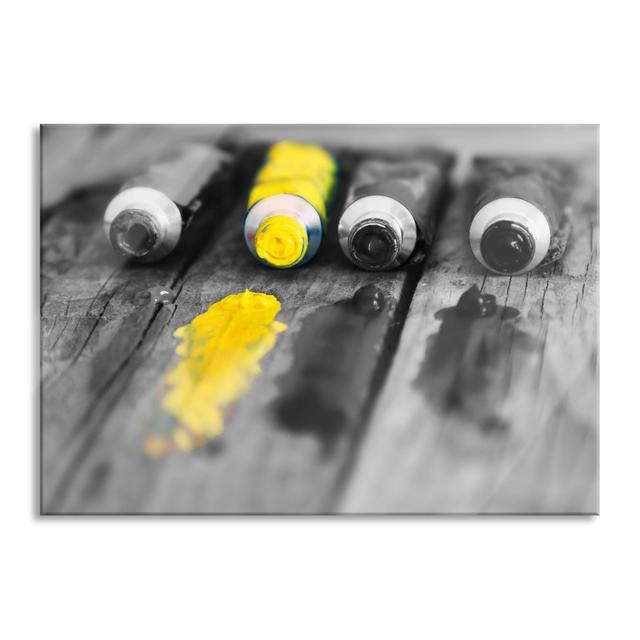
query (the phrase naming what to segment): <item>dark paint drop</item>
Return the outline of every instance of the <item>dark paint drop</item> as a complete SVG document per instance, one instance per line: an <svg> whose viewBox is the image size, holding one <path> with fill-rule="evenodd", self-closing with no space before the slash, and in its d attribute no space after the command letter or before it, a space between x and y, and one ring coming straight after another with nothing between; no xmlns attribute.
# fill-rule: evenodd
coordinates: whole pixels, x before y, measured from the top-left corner
<svg viewBox="0 0 640 640"><path fill-rule="evenodd" d="M482 294L476 285L474 285L461 295L456 306L456 310L458 314L475 318L487 317L495 314L497 306L495 296L490 294Z"/></svg>
<svg viewBox="0 0 640 640"><path fill-rule="evenodd" d="M374 285L368 285L359 289L353 296L353 303L360 312L367 314L374 314L379 312L385 307L385 299L384 294L379 288Z"/></svg>
<svg viewBox="0 0 640 640"><path fill-rule="evenodd" d="M280 428L294 434L313 433L320 441L325 455L332 453L340 436L358 427L388 328L388 314L382 311L389 306L382 291L372 284L358 290L353 297L319 309L305 319L295 344L293 366L279 379L281 392L274 406Z"/></svg>
<svg viewBox="0 0 640 640"><path fill-rule="evenodd" d="M475 284L462 294L455 307L445 308L435 314L436 319L443 320L438 333L428 338L426 352L423 364L414 384L424 392L429 402L444 414L453 414L487 434L505 434L510 427L499 415L510 384L510 363L519 352L530 351L535 345L535 341L512 322L520 313L512 307L498 306L494 295L481 293Z"/></svg>

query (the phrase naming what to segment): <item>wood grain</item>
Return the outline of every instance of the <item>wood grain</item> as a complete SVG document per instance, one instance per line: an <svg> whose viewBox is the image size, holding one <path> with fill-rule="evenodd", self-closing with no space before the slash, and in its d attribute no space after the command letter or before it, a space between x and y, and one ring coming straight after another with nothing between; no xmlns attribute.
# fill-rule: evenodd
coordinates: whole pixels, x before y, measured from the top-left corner
<svg viewBox="0 0 640 640"><path fill-rule="evenodd" d="M474 190L462 188L441 226L432 256L414 295L397 354L386 385L379 398L367 434L340 504L340 512L425 513L595 513L597 509L598 288L597 173L593 157L582 162L580 189L576 194L573 235L563 261L523 277L503 277L487 274L472 258L464 230ZM462 293L472 284L495 296L499 304L516 308L520 315L513 323L532 343L530 350L507 346L504 357L496 359L493 380L507 380L500 397L495 397L495 419L479 406L478 414L453 408L449 411L431 400L427 389L420 387L419 373L430 353L424 348L440 329L442 320L434 316L439 310L454 306ZM482 429L487 417L501 425L499 429Z"/></svg>
<svg viewBox="0 0 640 640"><path fill-rule="evenodd" d="M48 210L42 229L42 513L283 513L596 512L597 506L598 263L597 165L592 157L584 161L571 243L563 261L543 271L518 278L487 276L468 253L464 223L470 191L462 187L445 215L426 269L419 265L380 276L357 270L344 260L337 246L335 217L320 256L307 267L292 271L267 270L252 259L242 241L243 194L236 192L234 203L220 203L172 257L154 266L134 266L119 262L104 239L100 218L117 185L101 180ZM162 460L149 459L142 451L143 439L170 420L161 410L162 376L176 360L174 331L224 296L247 288L275 294L283 305L278 319L290 326L261 364L262 373L226 420L224 436L192 454L173 454ZM354 360L354 407L329 454L318 432L281 429L275 409L300 346L299 339L331 305L350 298L362 286L373 283L382 289L390 302L381 321L366 336L376 365L361 372ZM491 388L496 407L489 417L501 428L481 429L468 411L445 412L418 380L429 360L429 339L437 336L443 321L435 313L455 304L460 294L474 282L520 314L508 322L531 339L532 349L506 348L497 362L496 378L507 385ZM491 131L458 132L451 138L462 150L458 173L465 175L469 149L493 152ZM365 144L368 132L297 128L292 137ZM536 148L557 144L557 127L538 133L519 129L512 137L513 152L530 140ZM433 129L383 133L377 141L394 146L434 139ZM117 132L119 154L130 145L159 145L135 129L130 136ZM155 305L148 291L159 286L174 290L174 302ZM570 143L571 149L593 148L593 130ZM87 139L68 164L68 174L95 142ZM247 140L274 136L273 131L248 131ZM509 135L498 136L502 150L509 147ZM97 181L99 163L92 168L89 185Z"/></svg>
<svg viewBox="0 0 640 640"><path fill-rule="evenodd" d="M80 266L57 284L54 301L49 294L43 311L61 307L61 289L96 293L83 308L84 335L74 327L66 340L60 339L44 372L54 381L44 386L44 508L45 512L126 513L314 513L331 511L337 489L354 453L375 385L388 363L382 356L353 389L356 407L344 426L344 433L328 456L318 434L280 429L274 409L281 379L291 366L296 337L307 318L326 306L350 298L360 287L376 282L388 298L383 320L368 337L367 349L374 354L384 354L397 336L421 267L393 272L381 282L378 275L357 270L347 262L338 248L335 217L320 256L306 267L287 271L268 270L256 262L245 249L242 231L245 201L242 197L218 233L210 237L203 251L181 279L173 269L160 279L152 267L142 270L124 266L113 275L109 273L108 258L104 257L100 277L78 284ZM279 317L290 329L278 338L278 347L261 362L263 372L227 419L223 437L192 454L174 454L163 460L147 459L141 448L144 437L169 419L160 408L162 376L176 359L173 331L227 295L248 289L275 294L283 306ZM173 305L135 305L136 293L154 283L179 285L178 294ZM62 354L73 363L61 379L52 372L66 366L56 354ZM56 240L45 235L45 246ZM74 300L69 308L76 309L79 304ZM78 357L78 343L85 357ZM360 363L353 361L354 375Z"/></svg>
<svg viewBox="0 0 640 640"><path fill-rule="evenodd" d="M127 383L131 373L152 348L157 327L166 321L167 309L153 303L151 290L155 288L179 289L189 268L228 211L223 202L196 219L181 242L180 250L159 265L130 265L114 254L104 234L102 218L106 205L117 189L114 185L81 193L60 206L43 226L41 250L41 328L42 362L41 366L42 446L42 499L45 506L66 486L70 471L86 445L86 440L93 435ZM220 194L228 192L228 187L221 183Z"/></svg>

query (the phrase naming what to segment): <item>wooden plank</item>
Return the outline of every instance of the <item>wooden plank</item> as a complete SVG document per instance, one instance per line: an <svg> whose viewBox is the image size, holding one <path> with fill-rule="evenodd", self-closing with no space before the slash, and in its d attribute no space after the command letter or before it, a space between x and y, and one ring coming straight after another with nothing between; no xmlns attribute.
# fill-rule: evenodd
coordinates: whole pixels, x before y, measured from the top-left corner
<svg viewBox="0 0 640 640"><path fill-rule="evenodd" d="M596 398L597 339L589 323L597 314L597 214L593 211L590 231L583 224L561 266L527 279L488 278L486 286L522 312L517 324L542 341L536 357L517 351L499 362L511 385L502 409L489 416L497 427L509 420L510 400L531 392L534 376L550 399L540 403L540 437L519 423L500 439L499 428L487 429L496 445L493 458L483 448L488 440L446 427L452 418L432 411L436 426L422 434L434 455L434 472L441 494L421 495L424 478L405 463L409 447L394 445L383 456L378 416L384 403L401 401L412 417L412 388L398 384L402 397L388 391L398 372L411 382L406 365L421 374L426 335L436 334L441 321L431 318L438 309L453 304L468 283L485 279L472 262L466 265L459 243L450 231L443 233L432 266L441 277L421 282L425 289L436 284L443 295L426 300L421 287L418 294L431 330L415 327L403 342L364 450L359 450L370 405L375 400L419 275L419 269L385 275L380 279L352 269L338 252L334 226L319 261L290 274L263 269L249 258L241 239L242 210L237 209L217 234L200 233L194 246L159 266L134 268L114 262L98 222L113 187L93 188L58 208L43 227L43 508L45 512L175 512L320 512L335 510L337 499L344 511L369 511L417 509L442 510L543 510L553 502L561 511L595 503L593 405L580 400ZM227 422L225 436L202 450L158 461L141 454L141 441L167 418L159 410L162 391L158 380L175 360L173 330L223 296L247 287L275 293L284 305L279 318L291 326L263 362L263 372ZM368 363L358 375L339 377L333 388L353 393L355 401L344 409L343 431L333 443L322 430L322 420L305 419L301 428L280 429L281 404L297 370L303 378L309 363L297 367L303 341L320 327L327 336L335 311L361 284L377 282L392 301L373 322L353 325L366 338L345 352ZM155 305L150 301L149 288L173 285L178 294L174 304ZM578 374L580 350L575 343L584 334L583 356L591 348L596 359L585 359L582 380ZM316 138L316 130L295 129L291 137ZM384 468L393 482L372 490ZM360 129L336 134L361 144ZM565 398L552 382L564 372ZM570 310L563 288L569 286L576 302ZM581 451L571 475L567 473L567 460ZM483 148L492 132L486 131L475 142ZM593 174L583 201L592 202ZM425 451L415 446L412 454L417 465ZM519 383L504 362L523 372ZM413 429L405 429L406 439L420 440ZM486 501L472 499L474 473L477 493ZM443 489L451 474L451 500ZM592 262L585 259L590 232ZM453 439L454 449L441 446L446 438ZM409 324L425 322L412 313ZM538 481L544 466L546 489ZM565 341L571 323L577 331Z"/></svg>
<svg viewBox="0 0 640 640"><path fill-rule="evenodd" d="M432 256L414 295L397 354L338 509L345 513L597 513L598 317L598 249L597 164L593 153L583 160L571 241L564 260L539 272L513 278L488 275L472 258L466 238L466 223L473 189L462 189L440 228ZM452 339L461 328L450 325L456 320L441 310L453 307L462 293L474 284L496 297L498 304L517 309L518 318L506 316L473 328L458 346ZM444 348L459 352L458 369L447 367L452 360Z"/></svg>
<svg viewBox="0 0 640 640"><path fill-rule="evenodd" d="M179 288L190 266L229 208L223 200L205 215L196 218L181 242L181 249L159 265L132 265L125 262L112 251L102 229L102 216L109 200L117 190L116 184L81 192L56 210L43 227L41 245L41 316L42 498L45 508L66 481L67 465L74 459L77 437L100 419L103 409L99 399L117 391L126 381L130 363L144 356L152 346L155 327L166 321L167 309L152 302L156 291L168 288ZM219 191L221 197L229 191L229 187L221 184Z"/></svg>
<svg viewBox="0 0 640 640"><path fill-rule="evenodd" d="M83 350L90 358L75 360L86 365L87 386L82 384L79 368L74 377L66 373L64 383L65 403L56 402L58 416L49 409L45 421L62 424L65 407L76 396L90 409L80 417L63 452L56 448L57 460L45 467L52 486L45 493L44 510L49 513L303 513L332 511L336 493L356 451L369 406L385 372L422 265L397 271L384 277L355 269L341 254L337 242L337 220L335 216L320 256L309 266L289 271L266 270L249 255L242 236L243 200L182 279L174 303L154 310L120 302L116 311L111 302L101 317L101 336L92 336ZM176 360L174 331L226 295L247 289L275 294L283 306L279 319L290 327L278 337L278 346L261 361L262 373L228 418L222 438L190 454L174 453L162 460L148 458L142 451L143 439L169 419L159 406L162 395L161 377ZM348 352L332 351L342 364L333 387L337 395L344 386L352 402L329 406L329 411L341 412L341 428L328 439L326 431L331 426L313 416L322 403L311 391L307 416L283 421L280 401L287 400L294 358L304 375L309 374L310 360L302 341L310 345L312 356L318 353L309 338L315 331L329 349L338 326L350 337L341 343ZM387 299L383 311L370 317L356 315L348 301L361 286L377 283ZM123 276L131 298L150 285L128 270ZM105 383L102 363L119 362ZM90 382L99 370L103 386ZM118 285L110 280L104 295ZM335 200L338 209L344 194ZM54 401L51 393L44 404Z"/></svg>

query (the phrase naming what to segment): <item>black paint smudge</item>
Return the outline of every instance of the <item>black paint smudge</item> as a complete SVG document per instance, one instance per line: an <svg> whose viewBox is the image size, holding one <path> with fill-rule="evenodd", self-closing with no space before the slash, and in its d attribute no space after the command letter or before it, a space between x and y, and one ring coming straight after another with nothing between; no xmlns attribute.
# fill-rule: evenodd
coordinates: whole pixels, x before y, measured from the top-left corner
<svg viewBox="0 0 640 640"><path fill-rule="evenodd" d="M502 433L508 429L508 425L499 415L503 401L508 392L510 377L509 362L517 350L531 350L535 341L512 322L520 313L512 307L497 307L495 296L481 293L475 284L461 296L456 306L439 310L434 317L443 321L438 333L429 338L423 364L414 384L424 392L429 402L444 414L452 413L476 425L485 433Z"/></svg>
<svg viewBox="0 0 640 640"><path fill-rule="evenodd" d="M384 308L386 302L383 292L378 288L373 285L369 285L361 288L355 293L352 299L352 302L359 312L365 315L369 315L376 314Z"/></svg>
<svg viewBox="0 0 640 640"><path fill-rule="evenodd" d="M325 456L332 452L340 435L357 427L362 414L388 326L388 304L382 291L372 284L358 290L353 297L319 309L304 321L295 345L293 367L280 379L281 395L274 408L280 423L279 427L292 433L312 433L321 441Z"/></svg>
<svg viewBox="0 0 640 640"><path fill-rule="evenodd" d="M474 285L461 295L455 308L457 314L465 317L474 318L480 318L492 316L496 313L497 308L495 296L490 294L482 294L476 285Z"/></svg>

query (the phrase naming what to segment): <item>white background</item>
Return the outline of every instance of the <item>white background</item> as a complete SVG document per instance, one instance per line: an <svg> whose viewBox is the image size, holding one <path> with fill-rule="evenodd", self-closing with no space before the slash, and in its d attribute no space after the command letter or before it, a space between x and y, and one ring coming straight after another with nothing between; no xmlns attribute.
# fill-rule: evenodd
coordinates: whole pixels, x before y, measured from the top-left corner
<svg viewBox="0 0 640 640"><path fill-rule="evenodd" d="M2 75L0 153L3 229L2 368L0 583L0 635L5 638L438 638L638 638L639 517L640 395L638 368L640 237L640 163L637 19L625 3L495 2L388 3L276 2L118 2L77 2L3 3L0 40ZM37 125L41 122L491 122L595 122L601 124L602 256L601 514L598 518L366 519L40 519L36 514L37 309L34 290L37 279Z"/></svg>

